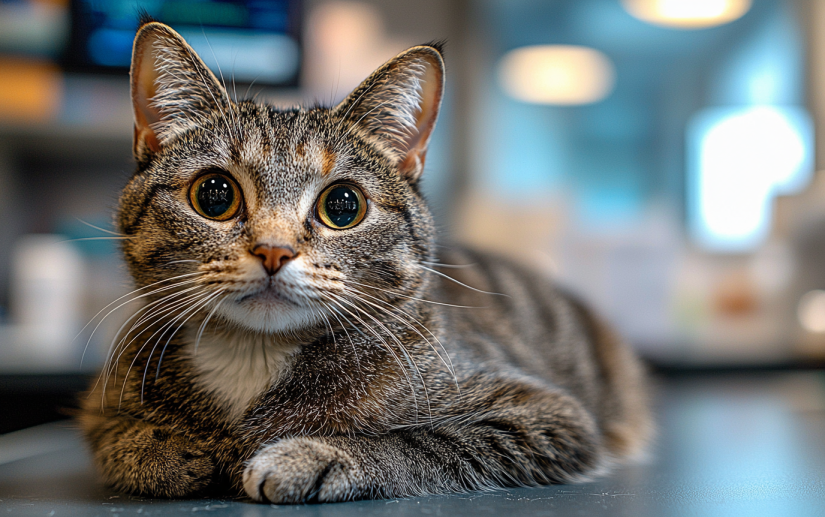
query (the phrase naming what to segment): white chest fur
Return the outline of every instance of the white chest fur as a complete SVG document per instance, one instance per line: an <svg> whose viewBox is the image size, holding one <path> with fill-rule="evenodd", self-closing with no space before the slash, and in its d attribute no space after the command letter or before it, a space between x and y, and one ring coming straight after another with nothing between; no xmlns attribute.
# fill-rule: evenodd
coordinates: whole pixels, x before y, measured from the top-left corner
<svg viewBox="0 0 825 517"><path fill-rule="evenodd" d="M286 374L290 367L292 358L301 346L282 343L266 335L237 331L202 336L197 346L191 344L189 351L197 376L197 382L205 389L213 394L218 402L233 420L241 416L251 402Z"/></svg>

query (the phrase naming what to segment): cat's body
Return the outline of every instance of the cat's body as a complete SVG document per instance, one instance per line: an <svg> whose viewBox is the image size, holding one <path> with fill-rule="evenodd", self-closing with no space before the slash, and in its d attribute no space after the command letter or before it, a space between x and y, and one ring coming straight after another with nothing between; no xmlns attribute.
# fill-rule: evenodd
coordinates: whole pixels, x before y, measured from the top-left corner
<svg viewBox="0 0 825 517"><path fill-rule="evenodd" d="M385 65L336 108L281 110L249 102L233 103L208 70L172 30L150 22L137 33L132 71L136 118L135 154L140 166L122 195L118 222L130 271L148 301L114 351L112 367L87 399L81 421L105 481L122 490L149 495L188 496L226 488L245 491L251 498L276 502L327 501L433 493L510 485L533 485L582 479L615 461L641 452L651 432L640 367L629 351L583 308L537 275L506 261L458 248L436 248L434 226L417 187L442 92L443 72L439 50L431 46L414 47Z"/></svg>

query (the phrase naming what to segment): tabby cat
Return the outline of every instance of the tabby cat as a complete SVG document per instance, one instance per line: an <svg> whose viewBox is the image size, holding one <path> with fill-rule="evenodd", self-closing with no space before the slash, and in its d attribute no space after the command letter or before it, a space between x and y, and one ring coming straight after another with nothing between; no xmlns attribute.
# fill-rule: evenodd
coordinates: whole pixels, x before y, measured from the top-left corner
<svg viewBox="0 0 825 517"><path fill-rule="evenodd" d="M568 482L586 479L644 450L651 428L640 366L629 350L583 306L532 272L501 258L437 244L435 227L420 190L420 180L444 88L444 67L439 44L411 47L380 67L338 106L282 109L248 100L236 102L185 41L167 25L144 20L134 42L131 72L136 170L121 194L116 220L126 261L144 304L127 321L100 378L84 402L80 421L104 482L121 491L148 496L179 497L229 492L275 503L326 502Z"/></svg>

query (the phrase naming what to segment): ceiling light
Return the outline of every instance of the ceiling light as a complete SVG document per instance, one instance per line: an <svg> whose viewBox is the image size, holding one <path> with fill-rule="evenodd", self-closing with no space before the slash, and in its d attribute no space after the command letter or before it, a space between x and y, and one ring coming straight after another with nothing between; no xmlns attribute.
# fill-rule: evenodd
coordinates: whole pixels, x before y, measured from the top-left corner
<svg viewBox="0 0 825 517"><path fill-rule="evenodd" d="M576 105L592 103L603 99L609 94L614 85L615 73L613 65L603 53L588 47L556 45L543 45L518 48L509 52L502 58L499 68L499 80L504 90L515 99L527 102L543 104Z"/></svg>
<svg viewBox="0 0 825 517"><path fill-rule="evenodd" d="M705 28L729 23L743 16L751 8L751 0L620 0L625 10L635 17L651 24L675 28L692 29Z"/></svg>

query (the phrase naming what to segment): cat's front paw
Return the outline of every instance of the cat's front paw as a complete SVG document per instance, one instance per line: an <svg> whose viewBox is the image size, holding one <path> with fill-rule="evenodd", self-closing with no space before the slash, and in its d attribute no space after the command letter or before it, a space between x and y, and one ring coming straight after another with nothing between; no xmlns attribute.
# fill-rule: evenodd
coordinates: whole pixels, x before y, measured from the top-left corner
<svg viewBox="0 0 825 517"><path fill-rule="evenodd" d="M203 492L212 482L215 466L212 458L191 441L181 436L170 429L157 427L140 421L132 423L132 427L119 434L116 440L99 445L95 455L105 482L118 490L144 496L179 497L193 496Z"/></svg>
<svg viewBox="0 0 825 517"><path fill-rule="evenodd" d="M244 472L243 481L245 491L253 500L277 503L328 502L351 500L358 497L364 484L363 473L351 456L341 449L312 438L293 438L284 440L263 449L256 454L248 464Z"/></svg>

